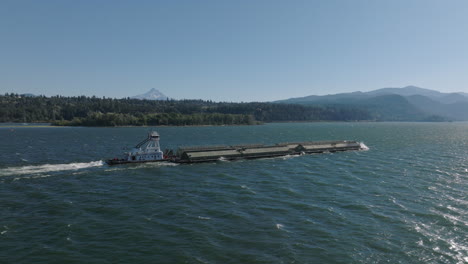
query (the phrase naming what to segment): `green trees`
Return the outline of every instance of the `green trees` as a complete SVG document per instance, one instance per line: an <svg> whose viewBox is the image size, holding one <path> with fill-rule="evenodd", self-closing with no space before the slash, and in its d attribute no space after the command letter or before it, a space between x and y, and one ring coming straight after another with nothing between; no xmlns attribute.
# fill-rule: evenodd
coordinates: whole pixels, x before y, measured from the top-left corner
<svg viewBox="0 0 468 264"><path fill-rule="evenodd" d="M335 121L368 120L370 116L366 111L352 108L328 106L308 106L288 104L262 103L255 102L251 103L237 103L217 102L198 100L174 100L152 101L146 100L101 98L80 96L76 97L64 97L60 96L48 97L43 96L27 97L16 94L6 94L0 97L0 122L50 122L56 125L87 126L142 126L175 125L181 126L188 125L249 125L261 122L296 121L317 121L322 120Z"/></svg>
<svg viewBox="0 0 468 264"><path fill-rule="evenodd" d="M218 113L208 114L204 113L200 114L159 113L147 114L137 113L137 115L116 113L111 113L91 112L88 116L83 118L77 117L73 118L71 121L63 120L53 122L54 125L65 126L150 126L173 125L178 126L201 125L248 125L255 124L253 117L242 115L222 114Z"/></svg>

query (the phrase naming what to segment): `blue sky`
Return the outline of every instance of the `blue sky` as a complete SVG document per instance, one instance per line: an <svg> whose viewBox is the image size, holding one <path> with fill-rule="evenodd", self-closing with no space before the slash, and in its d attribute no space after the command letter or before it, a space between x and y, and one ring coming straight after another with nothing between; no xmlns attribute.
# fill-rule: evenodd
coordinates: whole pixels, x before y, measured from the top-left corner
<svg viewBox="0 0 468 264"><path fill-rule="evenodd" d="M0 0L0 93L12 92L51 95L91 95L121 98L143 93L154 87L170 97L178 99L209 99L217 101L268 101L316 94L320 95L356 91L366 91L387 87L400 87L411 85L448 92L468 92L468 1L460 0L391 0L341 0L305 1L241 0L234 1L174 0L169 1L69 0Z"/></svg>

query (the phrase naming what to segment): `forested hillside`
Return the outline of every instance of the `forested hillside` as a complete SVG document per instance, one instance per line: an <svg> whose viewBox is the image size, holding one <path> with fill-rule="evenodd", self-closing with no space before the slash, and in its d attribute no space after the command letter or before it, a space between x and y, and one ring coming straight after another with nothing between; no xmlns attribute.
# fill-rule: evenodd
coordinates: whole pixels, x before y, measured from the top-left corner
<svg viewBox="0 0 468 264"><path fill-rule="evenodd" d="M464 93L443 93L438 91L421 88L413 86L408 86L401 88L384 88L368 92L355 92L324 95L322 96L314 95L277 101L279 103L292 103L304 105L312 105L316 106L320 105L343 106L353 107L365 110L373 116L370 119L378 121L446 121L450 120L457 121L468 121L468 96Z"/></svg>
<svg viewBox="0 0 468 264"><path fill-rule="evenodd" d="M102 98L81 96L77 97L67 97L57 96L51 97L39 96L35 97L12 94L0 95L0 122L49 122L59 125L94 126L153 125L220 125L253 124L260 122L305 121L342 121L369 120L370 116L367 111L352 107L308 106L289 104L263 103L238 103L216 102L200 100L168 100L156 101L129 99Z"/></svg>

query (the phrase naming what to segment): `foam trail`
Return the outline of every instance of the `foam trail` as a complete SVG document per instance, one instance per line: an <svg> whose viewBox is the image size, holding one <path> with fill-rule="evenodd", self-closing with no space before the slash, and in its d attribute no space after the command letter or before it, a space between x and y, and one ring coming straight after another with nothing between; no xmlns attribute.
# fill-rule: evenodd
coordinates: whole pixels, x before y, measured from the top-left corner
<svg viewBox="0 0 468 264"><path fill-rule="evenodd" d="M13 167L9 167L4 169L0 169L0 176L22 175L29 174L34 174L60 171L75 170L102 166L104 163L100 160L98 161L94 161L86 163L80 163L58 164L48 164L33 166Z"/></svg>
<svg viewBox="0 0 468 264"><path fill-rule="evenodd" d="M369 150L369 146L368 148L363 142L360 142L360 144L361 150L365 150L365 151Z"/></svg>

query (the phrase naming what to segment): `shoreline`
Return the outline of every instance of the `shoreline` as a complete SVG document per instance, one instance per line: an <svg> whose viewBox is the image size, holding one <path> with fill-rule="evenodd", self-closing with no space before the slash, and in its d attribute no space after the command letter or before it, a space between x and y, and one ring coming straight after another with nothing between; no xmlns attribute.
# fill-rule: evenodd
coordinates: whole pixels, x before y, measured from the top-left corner
<svg viewBox="0 0 468 264"><path fill-rule="evenodd" d="M216 125L212 124L200 125L158 125L150 126L146 125L138 126L133 125L115 126L68 126L54 125L51 123L42 122L34 123L0 123L0 128L58 128L75 127L98 128L100 127L105 128L122 128L145 127L211 127L234 126L257 126L261 125L277 123L281 124L296 123L386 123L451 123L459 123L468 122L468 121L389 121L367 120L340 121L330 120L312 120L310 121L286 121L264 122L258 122L254 124L226 124Z"/></svg>

